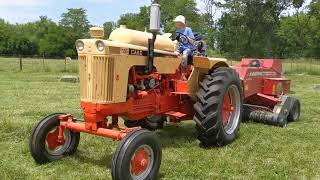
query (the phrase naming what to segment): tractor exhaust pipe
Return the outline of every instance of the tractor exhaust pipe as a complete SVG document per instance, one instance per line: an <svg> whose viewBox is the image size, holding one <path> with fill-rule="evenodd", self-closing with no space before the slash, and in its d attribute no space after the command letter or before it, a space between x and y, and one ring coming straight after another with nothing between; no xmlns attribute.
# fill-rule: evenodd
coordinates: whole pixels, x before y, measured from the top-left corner
<svg viewBox="0 0 320 180"><path fill-rule="evenodd" d="M159 33L160 29L160 18L161 14L160 5L158 4L158 0L154 0L151 5L150 14L150 31L152 34L152 39L148 39L148 61L147 65L146 70L145 69L146 74L151 74L153 70L154 52L154 47L157 35Z"/></svg>

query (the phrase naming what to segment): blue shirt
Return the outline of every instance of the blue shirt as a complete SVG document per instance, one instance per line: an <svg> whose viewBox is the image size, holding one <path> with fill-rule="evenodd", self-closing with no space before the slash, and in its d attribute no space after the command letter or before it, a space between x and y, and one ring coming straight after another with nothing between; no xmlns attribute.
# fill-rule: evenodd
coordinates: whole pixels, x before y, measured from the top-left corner
<svg viewBox="0 0 320 180"><path fill-rule="evenodd" d="M192 28L187 27L183 29L178 29L175 31L183 34L187 36L192 39L194 39L195 38L193 33L191 29ZM193 49L193 44L189 42L186 44L180 42L179 45L179 50L181 54L184 50L189 49Z"/></svg>

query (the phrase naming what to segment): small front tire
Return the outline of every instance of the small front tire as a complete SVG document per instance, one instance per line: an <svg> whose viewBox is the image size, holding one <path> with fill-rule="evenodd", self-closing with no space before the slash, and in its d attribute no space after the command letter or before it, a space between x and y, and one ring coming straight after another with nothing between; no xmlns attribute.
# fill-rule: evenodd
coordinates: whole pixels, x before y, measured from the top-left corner
<svg viewBox="0 0 320 180"><path fill-rule="evenodd" d="M31 154L34 159L38 164L42 164L61 159L66 156L73 155L76 151L79 143L80 137L80 133L72 131L68 129L64 129L63 135L64 139L63 142L58 142L58 137L60 121L59 118L60 115L65 115L62 113L56 113L48 116L42 119L32 130L31 137L30 136L29 146Z"/></svg>
<svg viewBox="0 0 320 180"><path fill-rule="evenodd" d="M155 134L145 129L141 129L128 133L121 141L117 147L112 159L112 178L115 180L146 180L144 179L152 180L157 177L161 162L162 154L162 149L159 141Z"/></svg>

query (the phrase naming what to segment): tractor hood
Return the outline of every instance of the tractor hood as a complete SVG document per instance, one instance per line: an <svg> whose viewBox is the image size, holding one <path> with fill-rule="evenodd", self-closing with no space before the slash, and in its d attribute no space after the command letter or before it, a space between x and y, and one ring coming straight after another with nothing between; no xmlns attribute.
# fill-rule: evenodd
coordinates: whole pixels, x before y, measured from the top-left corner
<svg viewBox="0 0 320 180"><path fill-rule="evenodd" d="M122 27L115 29L110 35L109 40L118 42L123 43L139 46L147 48L148 46L148 39L152 38L152 34L151 33L145 32L129 29ZM167 34L163 35L157 35L157 36L155 44L155 49L171 52L175 52L175 44L170 38Z"/></svg>

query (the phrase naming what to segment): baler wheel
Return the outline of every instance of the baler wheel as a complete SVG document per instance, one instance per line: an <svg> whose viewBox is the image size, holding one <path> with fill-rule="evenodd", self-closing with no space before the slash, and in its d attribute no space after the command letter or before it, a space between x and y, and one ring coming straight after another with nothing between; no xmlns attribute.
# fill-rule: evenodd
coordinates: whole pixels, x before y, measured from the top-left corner
<svg viewBox="0 0 320 180"><path fill-rule="evenodd" d="M61 159L66 156L73 155L76 151L79 143L80 137L80 133L72 131L68 129L64 129L63 136L63 140L58 142L58 135L60 122L59 117L61 115L65 115L62 113L56 113L48 116L42 119L32 130L32 131L29 143L29 147L32 155L34 159L37 163L42 164L53 161Z"/></svg>
<svg viewBox="0 0 320 180"><path fill-rule="evenodd" d="M300 101L298 99L294 98L292 98L292 106L291 106L289 114L287 119L289 122L293 122L298 120L300 116Z"/></svg>
<svg viewBox="0 0 320 180"><path fill-rule="evenodd" d="M238 135L240 123L242 118L243 104L243 98L241 84L239 77L235 70L227 67L216 68L212 74L206 75L202 82L199 83L199 90L197 94L197 101L194 107L196 112L194 117L198 138L203 146L207 147L210 146L222 146L231 143Z"/></svg>
<svg viewBox="0 0 320 180"><path fill-rule="evenodd" d="M156 179L160 167L162 155L162 149L159 140L156 135L148 130L144 129L141 129L131 132L124 137L119 144L112 158L112 176L113 180L133 180Z"/></svg>

